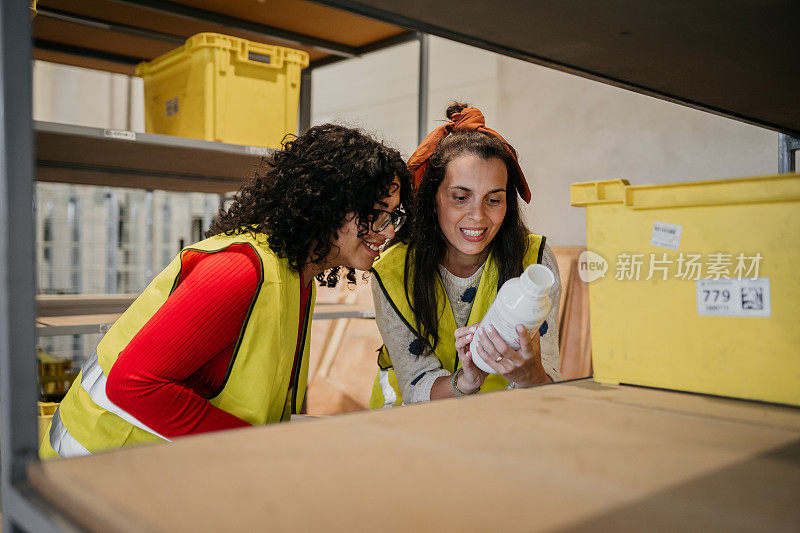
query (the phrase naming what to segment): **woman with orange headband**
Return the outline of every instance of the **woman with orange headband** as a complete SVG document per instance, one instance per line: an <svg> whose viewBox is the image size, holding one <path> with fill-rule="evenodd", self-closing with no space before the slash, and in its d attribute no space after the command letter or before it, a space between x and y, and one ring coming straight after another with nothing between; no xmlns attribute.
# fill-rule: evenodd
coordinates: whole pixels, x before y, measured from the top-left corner
<svg viewBox="0 0 800 533"><path fill-rule="evenodd" d="M558 311L561 290L556 259L542 236L529 232L522 219L517 195L530 203L531 193L512 146L499 134L486 126L483 114L476 108L454 102L445 112L450 121L431 132L408 160L415 191L414 220L400 241L386 249L372 267L376 320L384 342L378 357L379 372L373 387L370 408L380 408L543 383L559 380ZM488 331L475 331L504 281L520 275L526 266L539 262L554 271L556 283L551 292L551 311L544 324L534 333L519 325L520 349L515 349L505 343L491 327ZM481 356L498 374L486 374L473 363L473 358ZM474 334L478 336L483 354L470 353L469 346Z"/></svg>

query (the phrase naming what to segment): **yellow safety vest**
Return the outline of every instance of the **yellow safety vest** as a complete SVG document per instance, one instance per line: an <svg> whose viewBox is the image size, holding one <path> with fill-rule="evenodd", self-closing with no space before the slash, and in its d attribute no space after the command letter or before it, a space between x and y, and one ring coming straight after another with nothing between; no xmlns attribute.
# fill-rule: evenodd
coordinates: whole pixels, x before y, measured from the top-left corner
<svg viewBox="0 0 800 533"><path fill-rule="evenodd" d="M249 244L257 253L261 266L260 280L235 348L225 381L217 394L208 398L211 404L254 425L285 421L302 406L307 382L310 340L308 333L315 297L315 285L309 297L304 323L299 326L300 304L300 275L290 269L287 259L278 257L268 246L264 235L253 236L246 233L232 236L220 235L209 238L183 250L150 284L108 331L98 345L95 354L87 361L56 412L40 447L40 456L44 458L76 456L143 443L169 440L111 402L105 394L106 379L118 356L135 335L166 301L178 283L184 253L191 250L212 253L222 251L234 244ZM302 354L296 354L299 332Z"/></svg>
<svg viewBox="0 0 800 533"><path fill-rule="evenodd" d="M412 292L413 264L409 271L409 295L405 294L404 269L407 258L407 245L399 243L382 252L372 269L373 278L379 285L384 295L409 329L416 334L414 315L409 304ZM435 354L441 362L443 368L453 373L458 369L459 361L454 343L455 318L443 285L440 279L436 286L437 313L439 317L438 342ZM369 405L370 409L378 409L402 404L402 396L388 351L384 344L379 350L378 362L379 370L374 382ZM495 258L490 253L480 280L466 325L471 325L479 323L496 297L499 279L499 275ZM528 248L523 261L524 267L541 262L545 244L545 236L528 234ZM480 393L507 389L508 381L498 374L489 374L480 389Z"/></svg>

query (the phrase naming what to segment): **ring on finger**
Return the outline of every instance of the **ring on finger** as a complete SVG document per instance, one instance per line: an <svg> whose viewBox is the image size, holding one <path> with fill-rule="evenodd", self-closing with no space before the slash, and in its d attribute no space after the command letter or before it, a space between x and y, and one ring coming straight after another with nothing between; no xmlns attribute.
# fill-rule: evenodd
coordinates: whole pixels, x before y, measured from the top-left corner
<svg viewBox="0 0 800 533"><path fill-rule="evenodd" d="M499 362L503 360L505 358L501 355L499 355L495 360L495 362L499 363Z"/></svg>

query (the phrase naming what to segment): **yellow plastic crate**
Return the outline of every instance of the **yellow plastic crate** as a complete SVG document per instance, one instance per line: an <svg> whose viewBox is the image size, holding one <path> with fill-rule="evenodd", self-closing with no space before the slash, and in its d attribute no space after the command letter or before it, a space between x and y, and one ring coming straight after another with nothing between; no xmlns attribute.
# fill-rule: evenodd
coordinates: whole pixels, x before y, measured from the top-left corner
<svg viewBox="0 0 800 533"><path fill-rule="evenodd" d="M571 205L586 208L588 250L578 266L581 277L589 283L594 380L603 383L624 383L796 405L800 405L800 174L784 175L663 185L631 186L624 179L572 184Z"/></svg>
<svg viewBox="0 0 800 533"><path fill-rule="evenodd" d="M281 47L262 44L214 33L200 33L188 39L184 45L149 62L137 65L136 74L144 79L145 107L145 126L147 132L164 134L237 144L278 148L286 133L296 133L300 85L301 69L308 66L309 58L307 52Z"/></svg>

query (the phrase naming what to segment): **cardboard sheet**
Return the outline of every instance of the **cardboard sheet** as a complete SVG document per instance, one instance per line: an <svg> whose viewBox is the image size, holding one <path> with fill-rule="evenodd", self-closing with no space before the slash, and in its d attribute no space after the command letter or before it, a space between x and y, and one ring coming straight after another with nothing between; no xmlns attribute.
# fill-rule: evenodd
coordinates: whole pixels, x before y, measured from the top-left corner
<svg viewBox="0 0 800 533"><path fill-rule="evenodd" d="M800 527L800 409L625 386L603 386L584 380L374 412L363 412L299 424L283 424L181 439L176 442L30 466L31 483L60 509L91 531L426 531L643 530L750 530L797 531Z"/></svg>

